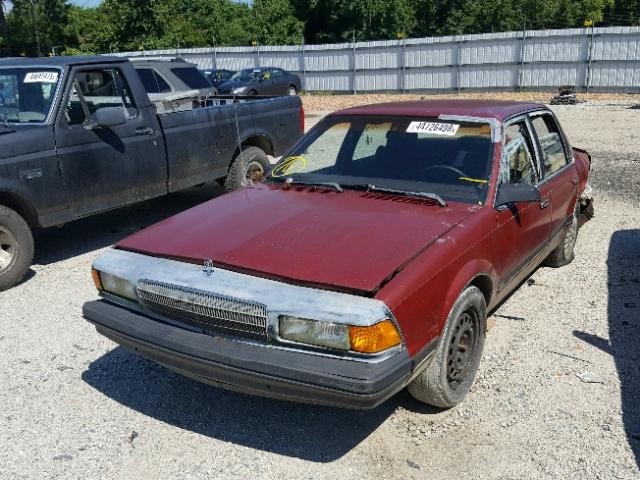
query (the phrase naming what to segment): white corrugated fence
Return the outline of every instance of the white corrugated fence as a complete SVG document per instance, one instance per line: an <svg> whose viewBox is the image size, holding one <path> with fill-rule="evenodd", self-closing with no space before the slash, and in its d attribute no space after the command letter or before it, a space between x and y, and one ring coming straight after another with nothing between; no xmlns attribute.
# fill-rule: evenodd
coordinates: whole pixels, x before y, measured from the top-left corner
<svg viewBox="0 0 640 480"><path fill-rule="evenodd" d="M572 85L585 90L640 92L640 27L606 27L534 31L510 32L396 40L316 45L198 48L115 53L120 56L181 57L203 68L222 68L234 70L264 66L280 67L301 75L304 90L348 92L383 91L527 90L551 89L563 85Z"/></svg>

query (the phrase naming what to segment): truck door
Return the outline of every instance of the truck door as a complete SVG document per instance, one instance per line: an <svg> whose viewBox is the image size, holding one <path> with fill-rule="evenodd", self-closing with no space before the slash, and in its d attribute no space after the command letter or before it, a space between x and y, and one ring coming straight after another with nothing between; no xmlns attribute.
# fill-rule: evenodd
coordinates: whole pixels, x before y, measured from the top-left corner
<svg viewBox="0 0 640 480"><path fill-rule="evenodd" d="M167 167L162 136L154 109L147 99L136 101L122 71L122 65L108 64L74 68L71 73L55 126L55 134L59 161L72 215L78 217L158 196L166 193ZM95 126L95 113L106 108L113 110L122 109L122 121L112 126Z"/></svg>
<svg viewBox="0 0 640 480"><path fill-rule="evenodd" d="M529 125L525 118L520 118L506 125L504 131L503 158L499 183L524 183L539 187L541 198L540 202L523 202L497 208L497 223L495 248L499 249L495 255L500 284L497 288L501 289L514 280L530 266L548 244L551 224L551 209L548 189L539 184L539 171L535 145L530 132Z"/></svg>

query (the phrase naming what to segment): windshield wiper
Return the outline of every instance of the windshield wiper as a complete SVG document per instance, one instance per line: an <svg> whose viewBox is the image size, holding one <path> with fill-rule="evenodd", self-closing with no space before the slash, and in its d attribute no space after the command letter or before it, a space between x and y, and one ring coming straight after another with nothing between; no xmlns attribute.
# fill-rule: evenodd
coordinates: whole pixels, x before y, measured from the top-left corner
<svg viewBox="0 0 640 480"><path fill-rule="evenodd" d="M435 202L441 207L446 207L447 203L439 195L435 193L414 191L407 191L403 190L380 187L371 184L367 184L367 191L373 191L377 192L394 194L403 195L414 197L425 198L431 200Z"/></svg>
<svg viewBox="0 0 640 480"><path fill-rule="evenodd" d="M288 185L300 185L320 187L326 187L331 188L341 193L345 190L337 183L335 182L307 181L294 179L292 177L288 177L284 183Z"/></svg>

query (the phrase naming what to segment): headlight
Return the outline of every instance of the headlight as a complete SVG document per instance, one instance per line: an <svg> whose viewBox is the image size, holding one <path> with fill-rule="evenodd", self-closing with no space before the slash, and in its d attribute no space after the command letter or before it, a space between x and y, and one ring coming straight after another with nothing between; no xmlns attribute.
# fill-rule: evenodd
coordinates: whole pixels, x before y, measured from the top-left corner
<svg viewBox="0 0 640 480"><path fill-rule="evenodd" d="M289 316L280 316L280 336L284 339L307 344L343 350L349 350L350 346L349 331L347 325L338 324L327 322L303 319Z"/></svg>
<svg viewBox="0 0 640 480"><path fill-rule="evenodd" d="M92 274L96 287L99 289L117 296L137 301L138 299L135 285L127 280L104 272L99 272L95 270L92 270Z"/></svg>
<svg viewBox="0 0 640 480"><path fill-rule="evenodd" d="M311 320L288 316L280 316L279 329L280 338L301 343L347 351L349 350L361 353L378 353L400 344L401 340L399 333L394 323L388 319L370 326L352 326L321 321Z"/></svg>
<svg viewBox="0 0 640 480"><path fill-rule="evenodd" d="M235 94L237 94L244 93L247 89L247 87L240 87L233 90L234 95Z"/></svg>

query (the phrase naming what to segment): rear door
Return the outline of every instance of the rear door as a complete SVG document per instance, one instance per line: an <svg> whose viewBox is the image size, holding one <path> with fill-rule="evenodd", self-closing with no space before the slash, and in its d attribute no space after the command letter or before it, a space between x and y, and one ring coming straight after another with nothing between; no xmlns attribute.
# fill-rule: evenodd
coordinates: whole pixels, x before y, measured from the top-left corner
<svg viewBox="0 0 640 480"><path fill-rule="evenodd" d="M496 212L498 225L495 244L498 251L494 257L498 259L496 266L500 280L499 290L516 280L534 261L548 244L550 231L551 213L549 193L545 188L541 188L541 202L524 202L498 207ZM504 130L503 148L499 183L521 183L541 187L536 145L530 129L530 123L526 117L521 117L507 123Z"/></svg>
<svg viewBox="0 0 640 480"><path fill-rule="evenodd" d="M70 82L55 124L55 133L58 155L71 211L74 216L81 216L139 201L166 193L166 164L163 141L152 105L136 105L129 86L119 65L108 64L74 68L70 75ZM128 120L123 124L111 127L93 128L89 126L89 117L98 110L106 107L118 107L125 110Z"/></svg>
<svg viewBox="0 0 640 480"><path fill-rule="evenodd" d="M542 160L541 171L542 180L541 187L548 191L551 204L552 217L551 222L551 241L555 242L571 221L577 197L578 175L572 156L570 147L559 127L558 123L551 112L537 112L531 115L531 121Z"/></svg>

